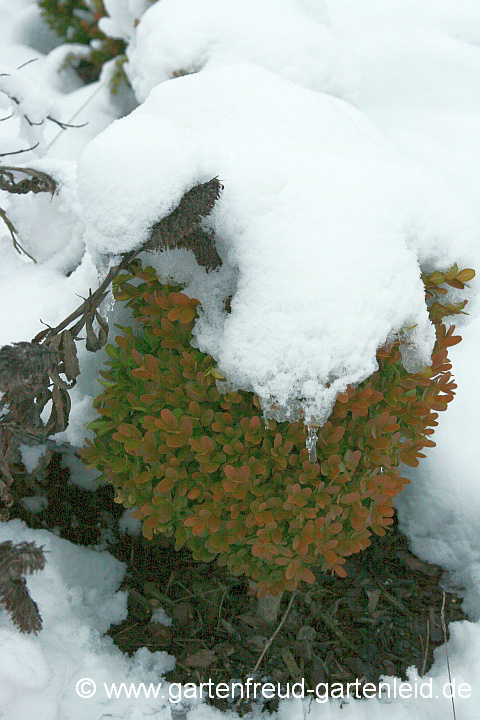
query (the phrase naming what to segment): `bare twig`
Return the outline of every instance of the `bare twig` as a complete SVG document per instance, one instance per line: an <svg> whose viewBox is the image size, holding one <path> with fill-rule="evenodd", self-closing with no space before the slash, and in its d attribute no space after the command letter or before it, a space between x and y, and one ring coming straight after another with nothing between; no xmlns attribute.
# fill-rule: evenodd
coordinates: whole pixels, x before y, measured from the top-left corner
<svg viewBox="0 0 480 720"><path fill-rule="evenodd" d="M32 63L37 62L39 58L38 57L34 57L17 66L17 70L23 69L25 67Z"/></svg>
<svg viewBox="0 0 480 720"><path fill-rule="evenodd" d="M15 151L13 151L5 153L0 153L0 157L4 157L12 155L21 154L31 151L38 147L39 143L38 141L36 144L28 148L23 149ZM13 114L5 118L2 118L0 121L3 121L9 119L13 116Z"/></svg>
<svg viewBox="0 0 480 720"><path fill-rule="evenodd" d="M64 125L67 127L76 127L70 124L78 115L93 99L99 92L107 83L105 80L104 82L100 83L93 93L87 99L75 112L70 118L68 122ZM61 135L65 128L63 126L59 132L58 132L47 146L48 151L58 139Z"/></svg>
<svg viewBox="0 0 480 720"><path fill-rule="evenodd" d="M428 656L429 647L430 631L430 622L427 616L426 623L426 641L424 649L424 656L420 676L421 674L422 678L425 673L427 660ZM420 635L421 642L423 648L423 640Z"/></svg>
<svg viewBox="0 0 480 720"><path fill-rule="evenodd" d="M26 153L38 147L39 143L38 141L36 144L28 148L23 149L15 151L13 151L5 153L0 153L0 157L5 157L7 156L21 154ZM13 112L11 115L0 119L0 122L7 120L13 117Z"/></svg>
<svg viewBox="0 0 480 720"><path fill-rule="evenodd" d="M20 254L24 254L36 264L35 258L28 253L18 241L17 232L15 227L8 217L4 210L0 206L0 217L5 223L10 233L12 240L13 245L15 250Z"/></svg>
<svg viewBox="0 0 480 720"><path fill-rule="evenodd" d="M382 586L381 592L385 599L391 603L395 607L407 616L411 617L412 613L401 601L392 594L386 590Z"/></svg>
<svg viewBox="0 0 480 720"><path fill-rule="evenodd" d="M79 125L75 125L64 123L53 117L49 115L45 116L41 121L35 122L30 119L26 113L22 113L22 115L26 121L31 127L38 126L42 126L45 122L47 120L56 124L63 130L69 128L80 128L86 126L88 122L83 123ZM20 100L15 96L3 91L4 93L15 105L20 106L21 104ZM3 73L0 77L8 75L7 73Z"/></svg>
<svg viewBox="0 0 480 720"><path fill-rule="evenodd" d="M316 614L327 626L340 640L341 642L365 662L367 662L358 651L356 647L344 634L337 626L327 613L320 610L317 610Z"/></svg>
<svg viewBox="0 0 480 720"><path fill-rule="evenodd" d="M131 630L141 624L142 623L137 622L133 624L132 624L113 634L110 636L113 638L117 637Z"/></svg>
<svg viewBox="0 0 480 720"><path fill-rule="evenodd" d="M0 165L0 189L13 194L26 194L30 192L36 194L44 192L50 192L53 196L57 191L57 185L54 179L46 173L32 168ZM16 181L15 176L16 172L25 175L23 179Z"/></svg>
<svg viewBox="0 0 480 720"><path fill-rule="evenodd" d="M221 614L223 606L224 601L227 594L227 590L225 589L224 588L222 595L219 605L218 610L217 631L219 630L221 622Z"/></svg>
<svg viewBox="0 0 480 720"><path fill-rule="evenodd" d="M452 690L452 681L448 650L447 641L447 632L445 618L445 609L446 595L444 590L443 595L441 611L440 615L445 644L445 648L447 664L448 675L450 687ZM451 692L452 709L453 715L454 720L456 720L456 716L455 705L454 701L453 692Z"/></svg>
<svg viewBox="0 0 480 720"><path fill-rule="evenodd" d="M49 192L53 195L57 190L57 186L55 181L49 174L30 168L26 168L0 165L0 190L15 194L25 194L32 192L35 194L43 192ZM35 258L27 252L19 242L16 229L4 210L0 207L0 217L6 224L11 236L14 249L20 254L26 256L36 264ZM3 156L24 153L35 148L38 143L32 147L14 152L1 154ZM25 175L20 181L15 179L16 172Z"/></svg>

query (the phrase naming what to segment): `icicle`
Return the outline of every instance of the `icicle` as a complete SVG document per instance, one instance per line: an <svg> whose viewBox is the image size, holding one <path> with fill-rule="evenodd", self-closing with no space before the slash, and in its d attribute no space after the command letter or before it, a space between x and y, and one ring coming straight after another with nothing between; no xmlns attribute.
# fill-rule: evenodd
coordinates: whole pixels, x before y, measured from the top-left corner
<svg viewBox="0 0 480 720"><path fill-rule="evenodd" d="M97 272L98 284L100 285L106 277L111 268L118 264L120 261L119 256L112 257L105 257L100 260L97 266ZM108 317L113 310L115 303L115 298L113 293L111 283L108 289L107 287L107 294L100 306L101 315Z"/></svg>
<svg viewBox="0 0 480 720"><path fill-rule="evenodd" d="M313 463L317 461L317 446L318 432L318 428L313 426L308 426L308 433L306 441L306 447L308 451L309 457L309 461Z"/></svg>

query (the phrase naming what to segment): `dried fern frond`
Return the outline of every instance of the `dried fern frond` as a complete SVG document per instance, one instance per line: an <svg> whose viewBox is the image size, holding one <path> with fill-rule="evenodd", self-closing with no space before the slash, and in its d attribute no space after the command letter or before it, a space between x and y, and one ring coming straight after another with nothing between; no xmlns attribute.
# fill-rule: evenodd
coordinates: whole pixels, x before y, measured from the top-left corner
<svg viewBox="0 0 480 720"><path fill-rule="evenodd" d="M201 226L202 219L210 214L220 196L223 187L218 178L214 178L204 183L198 184L185 193L178 205L172 213L157 223L153 225L151 239L145 248L152 249L177 248L181 247L191 249L194 253L198 263L208 269L213 269L223 264L216 250L214 233L206 230Z"/></svg>
<svg viewBox="0 0 480 720"><path fill-rule="evenodd" d="M22 633L38 633L42 628L42 619L37 605L30 595L23 576L44 568L46 560L43 547L39 547L33 542L23 542L14 544L10 541L0 542L0 602L11 615L12 620Z"/></svg>

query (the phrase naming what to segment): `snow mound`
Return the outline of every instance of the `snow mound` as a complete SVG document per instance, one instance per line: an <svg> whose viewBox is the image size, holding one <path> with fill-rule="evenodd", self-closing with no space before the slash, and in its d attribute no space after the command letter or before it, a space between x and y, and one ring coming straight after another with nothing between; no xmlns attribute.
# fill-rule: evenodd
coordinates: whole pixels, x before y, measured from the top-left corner
<svg viewBox="0 0 480 720"><path fill-rule="evenodd" d="M208 68L247 62L266 68L285 78L310 88L350 98L356 94L358 79L354 61L340 40L327 25L328 19L324 0L204 0L200 3L195 0L162 0L149 8L141 18L127 52L129 61L126 70L139 101L143 102L154 86L172 77ZM107 5L113 20L104 20L101 25L105 32L114 32L128 38L128 14L122 4L112 2Z"/></svg>
<svg viewBox="0 0 480 720"><path fill-rule="evenodd" d="M0 525L0 542L11 540L15 542L34 541L48 553L45 569L28 577L28 587L42 614L44 627L38 636L21 634L13 625L6 611L0 608L0 699L1 715L9 720L22 720L33 716L38 720L51 720L55 717L65 720L99 720L106 717L125 718L155 717L159 720L171 720L171 707L167 699L114 697L109 699L103 689L103 683L159 683L163 674L173 668L174 659L165 652L150 653L142 648L131 658L122 654L109 638L102 636L111 624L121 622L127 614L125 593L117 591L126 567L110 555L74 545L47 532L30 530L17 519ZM77 682L90 677L96 683L97 691L93 697L80 697L76 690ZM92 687L84 684L85 691Z"/></svg>
<svg viewBox="0 0 480 720"><path fill-rule="evenodd" d="M142 106L112 125L88 145L79 162L78 181L86 228L85 240L92 255L124 253L147 240L152 224L168 214L190 187L218 175L225 189L209 221L218 235L218 249L225 263L221 273L213 274L195 287L196 296L207 306L215 292L215 277L223 288L236 283L230 314L204 312L195 329L199 349L212 354L233 386L256 392L267 409L277 404L291 413L299 410L296 401L300 399L308 420L325 421L337 393L369 376L376 369L375 350L407 327L404 356L410 371L429 364L435 334L428 317L420 274L422 269L446 269L455 261L468 264L470 238L463 208L452 199L447 189L418 165L402 160L361 112L341 100L296 86L259 67L243 65L211 70L171 80L156 87ZM177 279L183 280L184 272L180 266Z"/></svg>

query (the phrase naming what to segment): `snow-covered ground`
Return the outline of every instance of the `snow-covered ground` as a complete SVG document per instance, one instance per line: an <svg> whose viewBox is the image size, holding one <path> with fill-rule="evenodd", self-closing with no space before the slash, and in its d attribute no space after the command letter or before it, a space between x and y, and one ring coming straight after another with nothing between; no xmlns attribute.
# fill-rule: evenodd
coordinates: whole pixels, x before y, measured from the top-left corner
<svg viewBox="0 0 480 720"><path fill-rule="evenodd" d="M17 117L0 122L0 154L39 144L30 154L3 157L4 164L22 163L52 174L61 186L58 195L0 195L0 202L17 228L22 245L37 261L36 265L15 253L6 227L0 226L0 345L33 338L45 322L54 327L95 287L111 256L139 246L154 223L170 212L190 187L218 175L226 189L208 221L215 230L223 267L207 274L186 250L168 251L154 259L159 273L186 284L188 293L202 300L203 312L194 331L200 348L212 354L233 385L258 392L268 413L279 404L285 416L304 410L308 419L325 419L337 392L373 373L376 349L403 328L411 327L404 353L405 366L414 369L429 359L433 337L424 302L420 271L460 266L480 268L480 6L476 0L240 0L191 0L106 0L111 17L102 21L102 29L129 42L127 72L134 90L109 95L107 67L99 83L83 87L73 71L61 69L66 50L42 24L34 0L0 1L0 119L12 112L8 92L35 123L49 116L86 127L63 131L51 120L32 126ZM29 530L16 520L0 525L0 540L35 540L49 550L47 566L27 581L44 617L44 629L37 637L21 636L0 609L0 718L52 720L169 718L172 713L188 713L189 720L212 720L222 714L202 704L170 703L167 698L109 698L98 689L111 682L159 682L175 661L164 653L140 652L129 660L103 634L126 615L126 597L117 591L125 568L105 552L75 547L47 532ZM457 720L476 720L480 703L480 492L477 456L480 341L479 305L472 293L461 344L450 351L459 389L436 434L437 443L396 502L400 520L416 554L446 568L446 584L463 588L469 620L450 626L449 656L453 681L470 685L469 697L455 696ZM450 719L452 706L441 690L448 681L445 648L438 648L432 670L422 680L433 697L330 701L284 700L279 708L278 720L339 718ZM82 377L72 393L71 426L57 438L80 446L91 418L101 353L89 354L79 346ZM98 693L82 700L74 688L83 677L95 679ZM232 312L226 317L223 300L233 294ZM414 687L420 682L412 668L410 679Z"/></svg>

